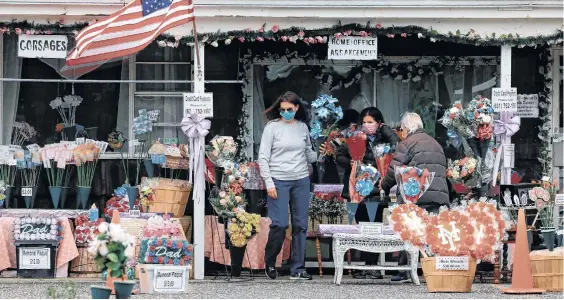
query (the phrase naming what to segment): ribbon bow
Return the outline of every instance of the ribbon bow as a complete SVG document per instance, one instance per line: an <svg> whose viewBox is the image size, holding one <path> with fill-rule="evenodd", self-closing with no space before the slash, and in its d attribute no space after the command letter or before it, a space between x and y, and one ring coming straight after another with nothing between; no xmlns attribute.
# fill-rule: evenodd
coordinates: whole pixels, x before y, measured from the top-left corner
<svg viewBox="0 0 564 300"><path fill-rule="evenodd" d="M204 148L204 137L208 134L211 127L211 122L196 114L187 114L183 119L181 123L183 132L190 138L190 146L189 165L191 169L189 172L189 182L193 184L193 197L195 201L199 201L205 198L205 171Z"/></svg>
<svg viewBox="0 0 564 300"><path fill-rule="evenodd" d="M513 117L512 112L500 112L500 120L494 120L494 134L501 139L501 143L496 155L494 166L492 186L495 186L497 181L497 174L500 167L501 159L503 151L503 147L507 140L512 136L519 130L520 126L520 116Z"/></svg>
<svg viewBox="0 0 564 300"><path fill-rule="evenodd" d="M211 127L211 121L205 119L201 116L196 114L187 114L183 119L181 123L183 132L190 138L204 137L208 134Z"/></svg>

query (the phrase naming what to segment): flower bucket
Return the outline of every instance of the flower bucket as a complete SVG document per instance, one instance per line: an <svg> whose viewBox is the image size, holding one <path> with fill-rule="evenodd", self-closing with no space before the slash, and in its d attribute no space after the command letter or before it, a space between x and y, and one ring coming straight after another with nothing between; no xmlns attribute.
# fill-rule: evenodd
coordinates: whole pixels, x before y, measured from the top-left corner
<svg viewBox="0 0 564 300"><path fill-rule="evenodd" d="M359 205L359 203L347 202L346 201L346 206L348 213L348 219L349 225L353 225L352 224L355 219L355 215Z"/></svg>
<svg viewBox="0 0 564 300"><path fill-rule="evenodd" d="M27 186L23 186L22 189L25 188L32 188L32 196L23 196L25 203L27 209L32 208L34 207L34 203L36 198L38 186L31 187Z"/></svg>
<svg viewBox="0 0 564 300"><path fill-rule="evenodd" d="M60 199L62 190L62 187L54 186L50 187L49 186L49 190L51 197L54 209L57 209L59 204Z"/></svg>
<svg viewBox="0 0 564 300"><path fill-rule="evenodd" d="M114 281L114 287L116 294L116 299L129 299L131 296L133 289L135 285L135 281Z"/></svg>
<svg viewBox="0 0 564 300"><path fill-rule="evenodd" d="M76 126L70 126L72 127L67 127L63 128L63 133L67 141L75 141L77 132L77 130Z"/></svg>
<svg viewBox="0 0 564 300"><path fill-rule="evenodd" d="M155 176L154 175L153 163L151 159L143 159L143 163L147 173L147 177L151 178Z"/></svg>
<svg viewBox="0 0 564 300"><path fill-rule="evenodd" d="M241 274L241 270L246 249L246 245L242 247L237 247L233 246L230 242L230 249L229 249L231 261L231 277L240 277Z"/></svg>
<svg viewBox="0 0 564 300"><path fill-rule="evenodd" d="M436 270L436 261L435 257L429 257L427 258L421 258L421 264L427 285L428 292L432 293L439 292L447 292L470 293L472 289L472 284L475 276L476 268L476 259L469 257L469 270Z"/></svg>
<svg viewBox="0 0 564 300"><path fill-rule="evenodd" d="M7 186L5 191L4 194L5 194L4 205L5 208L10 208L10 202L13 196L13 192L14 188L13 186Z"/></svg>
<svg viewBox="0 0 564 300"><path fill-rule="evenodd" d="M112 291L112 289L106 287L98 286L90 286L91 294L92 299L109 299Z"/></svg>
<svg viewBox="0 0 564 300"><path fill-rule="evenodd" d="M541 232L543 236L546 247L549 251L553 251L554 249L555 240L556 236L556 232L555 228L541 228Z"/></svg>
<svg viewBox="0 0 564 300"><path fill-rule="evenodd" d="M84 187L78 186L77 189L77 203L76 208L78 209L80 204L81 206L82 204L82 208L85 209L87 208L87 205L89 197L91 191L91 187Z"/></svg>
<svg viewBox="0 0 564 300"><path fill-rule="evenodd" d="M364 202L365 205L367 210L370 222L374 222L377 210L378 210L379 202L380 201L368 201Z"/></svg>
<svg viewBox="0 0 564 300"><path fill-rule="evenodd" d="M60 208L63 209L65 208L66 201L68 197L68 193L70 188L68 187L62 187L62 190L60 198Z"/></svg>
<svg viewBox="0 0 564 300"><path fill-rule="evenodd" d="M130 186L126 187L126 188L129 201L129 206L131 211L134 208L135 202L137 198L138 194L138 188L137 186L133 187Z"/></svg>

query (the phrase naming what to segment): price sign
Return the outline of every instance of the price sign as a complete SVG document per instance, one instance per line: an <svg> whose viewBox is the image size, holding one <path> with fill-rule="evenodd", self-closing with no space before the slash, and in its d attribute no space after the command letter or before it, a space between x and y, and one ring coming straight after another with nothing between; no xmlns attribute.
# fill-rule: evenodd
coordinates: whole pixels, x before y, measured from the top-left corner
<svg viewBox="0 0 564 300"><path fill-rule="evenodd" d="M133 139L129 141L129 146L131 147L135 147L141 145L141 142L140 141L136 139Z"/></svg>
<svg viewBox="0 0 564 300"><path fill-rule="evenodd" d="M51 265L51 257L50 248L19 248L19 269L50 269Z"/></svg>
<svg viewBox="0 0 564 300"><path fill-rule="evenodd" d="M155 270L154 281L154 290L158 292L184 292L186 287L185 288L186 276L186 269L164 269L159 270Z"/></svg>
<svg viewBox="0 0 564 300"><path fill-rule="evenodd" d="M492 105L494 110L499 113L504 111L516 113L518 110L517 92L517 88L492 88Z"/></svg>
<svg viewBox="0 0 564 300"><path fill-rule="evenodd" d="M33 188L27 187L22 187L21 191L21 195L25 197L26 196L32 196L33 192Z"/></svg>
<svg viewBox="0 0 564 300"><path fill-rule="evenodd" d="M372 235L370 236L378 235L382 235L383 231L383 224L381 223L361 222L359 223L360 227L360 233L364 235Z"/></svg>
<svg viewBox="0 0 564 300"><path fill-rule="evenodd" d="M555 200L555 204L558 206L564 206L564 194L556 194Z"/></svg>
<svg viewBox="0 0 564 300"><path fill-rule="evenodd" d="M135 210L129 210L129 217L134 218L139 218L141 214L139 209Z"/></svg>
<svg viewBox="0 0 564 300"><path fill-rule="evenodd" d="M514 166L515 149L515 145L513 144L505 144L503 145L504 163L504 167L507 168L513 168Z"/></svg>
<svg viewBox="0 0 564 300"><path fill-rule="evenodd" d="M213 93L183 93L183 104L184 114L196 114L201 116L205 118L213 118Z"/></svg>
<svg viewBox="0 0 564 300"><path fill-rule="evenodd" d="M436 269L439 270L468 270L469 268L469 264L468 257L466 256L456 257L458 256L437 256L436 259Z"/></svg>

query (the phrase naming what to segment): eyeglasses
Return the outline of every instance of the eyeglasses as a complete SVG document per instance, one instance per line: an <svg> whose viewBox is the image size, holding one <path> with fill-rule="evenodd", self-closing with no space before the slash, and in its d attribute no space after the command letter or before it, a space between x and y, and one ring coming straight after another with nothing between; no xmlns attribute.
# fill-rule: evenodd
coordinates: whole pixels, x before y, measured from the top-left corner
<svg viewBox="0 0 564 300"><path fill-rule="evenodd" d="M279 112L294 112L294 109L292 108L285 109L283 108L279 108Z"/></svg>

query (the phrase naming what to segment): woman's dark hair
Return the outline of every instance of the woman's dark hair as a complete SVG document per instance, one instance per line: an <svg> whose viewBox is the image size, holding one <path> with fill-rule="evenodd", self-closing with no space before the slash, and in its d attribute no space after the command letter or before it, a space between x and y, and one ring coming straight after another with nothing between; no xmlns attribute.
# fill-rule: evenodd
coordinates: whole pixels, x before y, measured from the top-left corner
<svg viewBox="0 0 564 300"><path fill-rule="evenodd" d="M271 120L279 119L280 117L279 109L282 102L288 102L300 106L294 117L297 120L303 122L307 124L309 123L309 114L306 107L305 102L304 104L302 100L295 92L288 91L278 97L278 98L269 108L264 111L265 115L268 121L273 121Z"/></svg>
<svg viewBox="0 0 564 300"><path fill-rule="evenodd" d="M360 114L359 121L358 123L361 124L363 123L363 118L366 116L371 116L376 122L380 123L384 123L384 119L382 114L380 110L378 108L374 107L370 107L363 109Z"/></svg>

